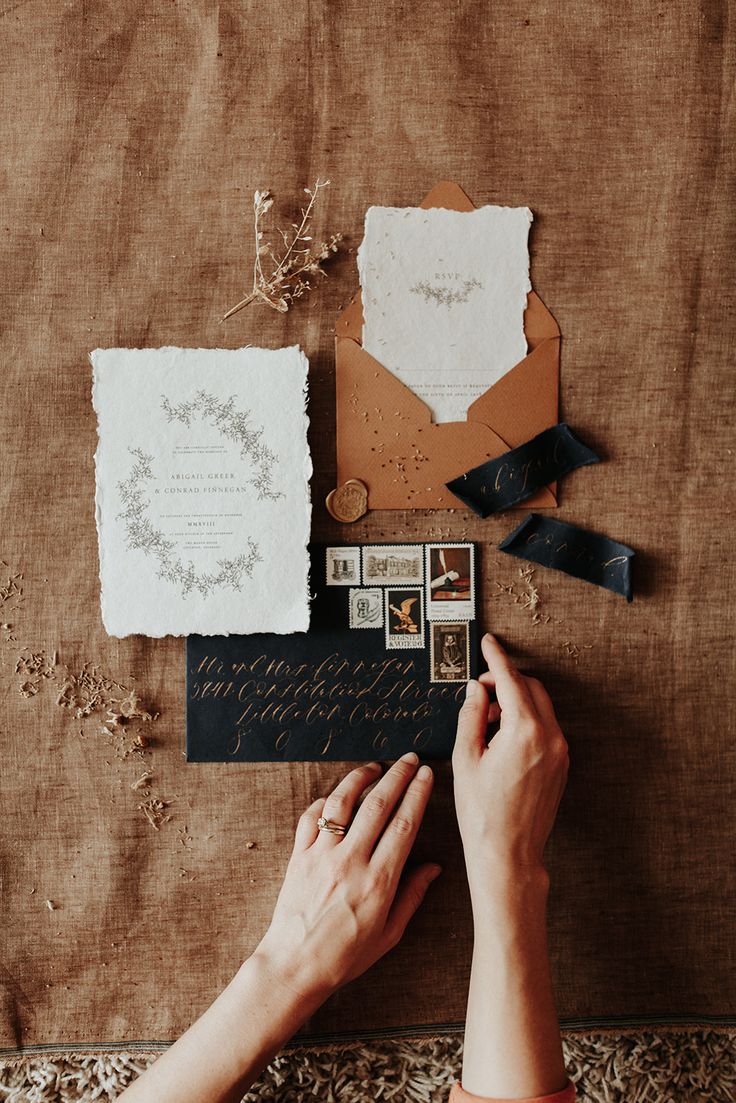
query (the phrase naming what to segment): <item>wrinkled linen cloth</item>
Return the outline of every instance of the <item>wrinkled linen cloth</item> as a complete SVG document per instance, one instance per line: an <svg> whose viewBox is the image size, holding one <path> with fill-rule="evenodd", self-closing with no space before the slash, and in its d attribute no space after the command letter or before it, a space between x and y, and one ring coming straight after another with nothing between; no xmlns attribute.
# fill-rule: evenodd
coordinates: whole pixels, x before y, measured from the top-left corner
<svg viewBox="0 0 736 1103"><path fill-rule="evenodd" d="M76 1048L173 1040L222 988L267 928L300 811L345 772L335 763L186 765L183 640L106 637L100 618L93 459L96 441L88 351L100 346L303 346L309 358L315 540L473 539L481 545L482 619L549 688L571 748L571 777L549 848L551 956L561 1019L571 1025L725 1020L734 1009L733 793L736 745L728 729L734 693L731 418L734 278L732 40L725 6L677 1L656 7L577 0L571 5L401 3L148 4L97 0L87 4L8 3L0 15L3 174L0 451L0 583L19 573L24 596L0 607L1 748L0 1047ZM465 511L370 514L348 529L332 521L321 504L334 483L333 322L357 286L355 255L368 205L414 205L440 178L456 179L476 202L531 207L531 276L562 329L562 416L605 460L565 478L556 515L636 548L634 603L541 567L527 584L517 562L494 548L519 520L505 513L482 520ZM303 1029L309 1039L444 1031L463 1020L473 934L448 764L442 765L416 853L445 867L400 948L329 1002ZM252 305L221 325L219 318L251 288L253 190L272 187L280 225L289 226L316 178L332 180L320 197L313 233L347 235L325 278L287 314ZM81 720L56 702L62 687L49 676L27 697L15 667L23 646L77 672L87 662L138 693L159 718L145 725L144 767L98 730L105 711ZM154 828L139 807L142 767L171 819ZM529 585L537 589L541 622L534 625Z"/></svg>

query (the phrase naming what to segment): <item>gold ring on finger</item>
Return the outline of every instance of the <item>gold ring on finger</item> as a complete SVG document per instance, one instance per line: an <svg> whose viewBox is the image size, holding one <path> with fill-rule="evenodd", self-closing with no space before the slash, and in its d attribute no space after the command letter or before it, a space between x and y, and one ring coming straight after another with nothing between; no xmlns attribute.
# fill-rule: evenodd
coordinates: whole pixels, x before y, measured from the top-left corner
<svg viewBox="0 0 736 1103"><path fill-rule="evenodd" d="M317 821L317 826L320 831L326 831L338 835L345 835L347 829L345 826L337 824L321 815Z"/></svg>

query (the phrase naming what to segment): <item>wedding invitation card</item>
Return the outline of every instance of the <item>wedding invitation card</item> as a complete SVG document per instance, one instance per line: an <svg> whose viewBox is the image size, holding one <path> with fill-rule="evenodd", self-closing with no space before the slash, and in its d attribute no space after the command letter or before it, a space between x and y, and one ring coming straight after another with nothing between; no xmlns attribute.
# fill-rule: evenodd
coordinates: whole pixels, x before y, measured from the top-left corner
<svg viewBox="0 0 736 1103"><path fill-rule="evenodd" d="M436 544L311 546L314 597L310 629L287 637L267 633L215 639L193 634L187 638L187 761L393 760L410 749L429 759L449 758L468 678L477 676L479 651L476 615L476 548L475 544Z"/></svg>
<svg viewBox="0 0 736 1103"><path fill-rule="evenodd" d="M309 624L308 545L311 511L308 482L312 469L307 440L307 359L298 347L279 349L98 349L92 353L93 403L98 419L98 444L95 461L102 620L109 635L120 637L138 633L150 636L304 631Z"/></svg>
<svg viewBox="0 0 736 1103"><path fill-rule="evenodd" d="M430 407L435 422L465 421L468 406L519 362L528 353L523 321L530 284L528 242L532 213L527 207L484 206L468 212L445 209L370 207L366 213L364 238L357 255L363 306L363 348L398 377Z"/></svg>

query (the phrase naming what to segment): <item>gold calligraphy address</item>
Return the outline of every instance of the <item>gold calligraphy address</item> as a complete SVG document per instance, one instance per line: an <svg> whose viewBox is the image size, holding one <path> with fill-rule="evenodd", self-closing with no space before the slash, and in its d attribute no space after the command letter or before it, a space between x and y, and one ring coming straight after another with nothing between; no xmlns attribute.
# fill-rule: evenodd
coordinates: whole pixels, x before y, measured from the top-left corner
<svg viewBox="0 0 736 1103"><path fill-rule="evenodd" d="M551 549L553 557L563 557L568 561L585 563L591 568L596 568L602 572L607 570L614 571L628 562L628 557L624 555L618 555L606 560L596 555L585 545L570 544L565 540L560 540L549 533L545 534L532 532L526 539L527 546L540 542Z"/></svg>
<svg viewBox="0 0 736 1103"><path fill-rule="evenodd" d="M369 741L373 750L379 752L389 740L384 726L394 728L403 722L420 726L411 739L413 744L420 751L431 737L434 706L440 700L462 700L464 685L425 685L414 657L394 656L372 660L349 660L335 652L317 663L291 663L262 654L246 662L230 662L215 654L204 656L191 672L190 699L201 702L230 700L239 707L227 745L227 753L233 757L239 753L243 740L257 727L278 727L274 739L274 751L284 751L294 729L320 729L315 733L317 754L324 756L344 732L369 724L373 730Z"/></svg>

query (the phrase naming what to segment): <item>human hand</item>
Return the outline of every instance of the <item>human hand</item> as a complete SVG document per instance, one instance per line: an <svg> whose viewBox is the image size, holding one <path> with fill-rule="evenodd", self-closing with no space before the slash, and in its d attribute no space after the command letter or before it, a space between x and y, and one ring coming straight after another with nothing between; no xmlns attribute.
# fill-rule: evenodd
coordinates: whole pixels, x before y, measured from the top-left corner
<svg viewBox="0 0 736 1103"><path fill-rule="evenodd" d="M476 681L469 682L465 701L460 711L453 760L456 811L463 843L471 891L488 886L489 876L516 877L523 871L544 879L543 852L567 781L568 749L546 690L538 680L520 674L496 639L489 634L483 637L482 650L489 669ZM500 722L499 730L488 743L487 726ZM487 687L495 687L497 701L491 702Z"/></svg>
<svg viewBox="0 0 736 1103"><path fill-rule="evenodd" d="M361 974L399 941L410 919L419 906L431 881L441 873L439 865L423 864L401 877L427 805L433 782L432 770L426 765L418 768L418 757L410 752L397 761L382 778L380 764L372 763L352 770L328 797L315 801L300 818L293 850L269 930L256 951L276 979L285 983L298 998L316 1007L338 987ZM319 816L349 827L344 837L317 828ZM360 795L377 780L375 787L358 806Z"/></svg>
<svg viewBox="0 0 736 1103"><path fill-rule="evenodd" d="M376 762L350 772L327 799L316 800L299 820L293 851L269 930L254 953L242 965L233 980L189 1030L123 1094L132 1103L194 1103L204 1099L220 1103L236 1103L286 1041L335 988L364 971L397 942L440 867L428 863L401 877L432 789L432 772L426 765L420 768L416 754L407 754L380 779L381 768ZM320 814L337 824L350 825L344 837L317 829ZM379 782L356 810L360 797L372 783Z"/></svg>

